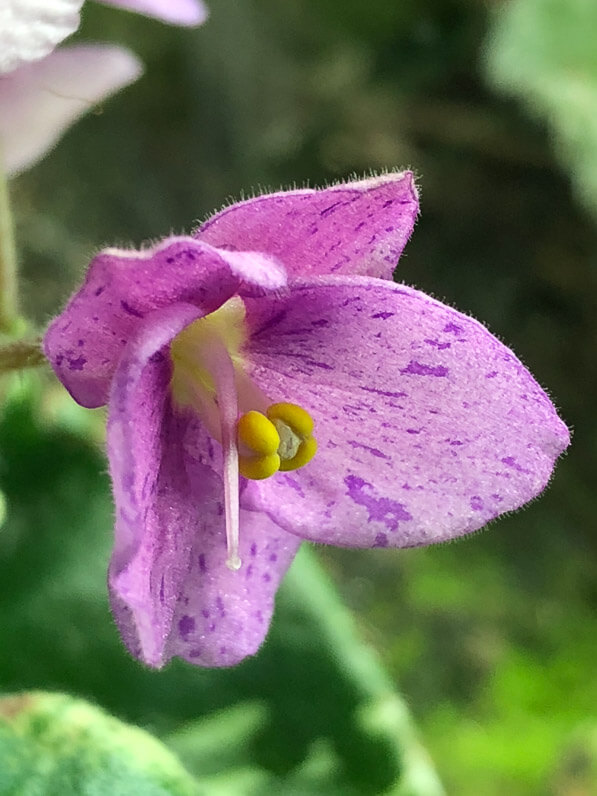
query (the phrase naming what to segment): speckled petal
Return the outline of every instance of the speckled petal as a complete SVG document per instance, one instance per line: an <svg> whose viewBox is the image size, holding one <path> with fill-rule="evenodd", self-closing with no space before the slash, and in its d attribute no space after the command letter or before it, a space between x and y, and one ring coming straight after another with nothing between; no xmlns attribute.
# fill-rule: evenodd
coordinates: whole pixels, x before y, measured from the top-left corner
<svg viewBox="0 0 597 796"><path fill-rule="evenodd" d="M167 23L185 26L196 26L202 24L206 19L208 14L206 6L199 0L99 0L103 3L157 18Z"/></svg>
<svg viewBox="0 0 597 796"><path fill-rule="evenodd" d="M240 510L240 556L243 564L238 571L231 571L226 565L226 538L221 515L215 522L204 522L199 533L195 537L188 571L183 583L166 649L166 657L179 656L196 665L212 667L230 666L257 652L268 631L274 607L274 597L281 580L294 557L302 541L299 537L285 531L266 515L260 512ZM215 488L221 495L223 487L220 477L210 469ZM187 499L191 507L196 505L197 488L190 488ZM197 481L197 486L206 482L203 478Z"/></svg>
<svg viewBox="0 0 597 796"><path fill-rule="evenodd" d="M142 73L141 63L132 53L122 47L102 45L75 45L59 49L42 60L26 65L0 78L0 141L1 155L6 172L12 176L30 167L53 147L64 131L82 116L91 111L96 104L137 79Z"/></svg>
<svg viewBox="0 0 597 796"><path fill-rule="evenodd" d="M170 237L152 248L142 251L107 249L99 253L91 263L84 284L72 298L64 311L51 324L44 338L44 350L59 378L76 400L84 406L92 408L106 403L111 380L124 347L148 313L180 301L194 304L201 310L200 315L213 311L238 291L242 295L280 289L287 283L283 269L268 256L247 252L226 252L188 237Z"/></svg>
<svg viewBox="0 0 597 796"><path fill-rule="evenodd" d="M129 651L152 667L161 667L172 655L179 655L198 665L228 666L257 651L268 629L276 588L300 544L300 539L285 532L260 513L241 512L241 553L244 559L241 570L233 573L225 567L226 543L223 515L223 494L220 447L206 436L195 416L173 412L169 396L171 365L164 347L182 328L197 317L198 311L192 305L180 304L152 313L126 347L113 380L108 428L108 449L116 508L115 544L108 578L114 615Z"/></svg>
<svg viewBox="0 0 597 796"><path fill-rule="evenodd" d="M198 238L214 245L233 250L246 249L267 252L281 259L290 275L343 274L360 274L390 279L414 225L418 211L418 198L413 176L410 172L388 174L317 190L288 191L259 196L224 209L203 224L195 234Z"/></svg>
<svg viewBox="0 0 597 796"><path fill-rule="evenodd" d="M303 469L250 484L243 496L243 505L267 511L284 528L311 540L347 546L418 546L444 540L474 531L501 513L520 507L543 490L550 477L555 460L569 443L569 433L546 394L516 357L479 323L413 289L368 278L328 278L295 284L286 298L247 301L251 332L250 351L254 378L274 401L287 400L302 404L315 418L319 450L313 461Z"/></svg>

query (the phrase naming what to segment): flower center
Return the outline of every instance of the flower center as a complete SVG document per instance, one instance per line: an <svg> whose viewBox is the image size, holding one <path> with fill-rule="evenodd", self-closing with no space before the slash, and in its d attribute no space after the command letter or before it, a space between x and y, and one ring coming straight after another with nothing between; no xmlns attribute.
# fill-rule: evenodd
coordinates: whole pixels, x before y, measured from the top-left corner
<svg viewBox="0 0 597 796"><path fill-rule="evenodd" d="M225 516L228 554L226 564L236 571L241 565L239 554L239 474L248 479L262 480L278 472L298 469L308 463L316 453L317 444L313 434L313 420L305 409L293 403L272 403L246 372L241 350L247 339L244 302L236 296L214 312L196 321L180 333L170 344L170 354L173 365L171 388L174 402L180 406L190 407L198 414L210 435L222 445Z"/></svg>

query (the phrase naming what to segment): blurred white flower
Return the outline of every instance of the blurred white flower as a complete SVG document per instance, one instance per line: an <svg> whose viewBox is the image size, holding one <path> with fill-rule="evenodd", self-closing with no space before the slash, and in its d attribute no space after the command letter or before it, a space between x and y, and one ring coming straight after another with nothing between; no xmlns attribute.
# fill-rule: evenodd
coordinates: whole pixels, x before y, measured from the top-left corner
<svg viewBox="0 0 597 796"><path fill-rule="evenodd" d="M63 40L78 28L80 21L80 11L84 0L0 0L0 74L10 72L23 64L40 59L49 54ZM188 26L199 25L206 19L207 11L201 0L99 0L104 3L158 18L168 23Z"/></svg>
<svg viewBox="0 0 597 796"><path fill-rule="evenodd" d="M142 73L142 63L127 49L114 45L72 45L52 52L58 44L78 28L83 0L0 0L0 165L10 177L24 170L42 157L57 141L63 132L97 103L136 80ZM107 4L155 17L169 23L183 25L199 25L206 19L207 11L201 0L99 0Z"/></svg>
<svg viewBox="0 0 597 796"><path fill-rule="evenodd" d="M121 47L110 45L73 45L55 51L41 60L25 65L9 74L0 76L0 145L4 170L10 177L34 164L55 144L63 132L94 105L137 79L142 74L142 64L131 52Z"/></svg>

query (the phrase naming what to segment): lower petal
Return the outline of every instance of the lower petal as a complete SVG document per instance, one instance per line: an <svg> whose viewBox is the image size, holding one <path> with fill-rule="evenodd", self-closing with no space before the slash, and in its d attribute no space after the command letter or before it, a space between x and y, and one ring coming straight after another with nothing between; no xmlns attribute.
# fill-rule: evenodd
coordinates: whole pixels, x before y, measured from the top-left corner
<svg viewBox="0 0 597 796"><path fill-rule="evenodd" d="M114 377L108 427L108 449L116 509L115 543L109 573L109 585L114 616L129 651L150 666L161 667L175 654L201 666L230 666L256 651L266 635L272 613L275 592L301 541L258 512L241 511L240 526L242 569L233 573L226 565L227 554L221 446L209 438L196 415L172 407L170 396L171 367L166 345L201 312L191 305L181 304L153 313L128 343Z"/></svg>
<svg viewBox="0 0 597 796"><path fill-rule="evenodd" d="M221 515L218 523L205 524L194 540L188 569L181 588L166 649L166 658L177 655L196 665L213 667L230 666L255 653L261 645L268 631L274 607L274 597L281 580L294 557L301 542L300 538L285 531L263 513L240 510L240 556L243 563L239 570L231 571L226 564L226 537Z"/></svg>

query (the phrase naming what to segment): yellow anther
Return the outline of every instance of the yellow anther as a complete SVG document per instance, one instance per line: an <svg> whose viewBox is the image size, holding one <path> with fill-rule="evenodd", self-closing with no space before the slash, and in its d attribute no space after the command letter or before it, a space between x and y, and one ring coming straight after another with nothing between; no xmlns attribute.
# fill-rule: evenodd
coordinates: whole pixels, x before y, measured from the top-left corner
<svg viewBox="0 0 597 796"><path fill-rule="evenodd" d="M309 463L314 456L317 450L317 443L315 438L310 437L301 442L296 454L292 459L286 460L281 460L279 467L280 471L289 471L298 469Z"/></svg>
<svg viewBox="0 0 597 796"><path fill-rule="evenodd" d="M310 415L302 407L287 403L276 403L267 408L267 416L258 411L252 410L241 416L238 422L237 435L239 458L239 471L243 477L254 480L261 480L269 477L279 470L286 471L294 470L307 464L316 453L317 444L312 435L314 424Z"/></svg>
<svg viewBox="0 0 597 796"><path fill-rule="evenodd" d="M281 459L280 471L289 471L297 469L307 464L314 456L317 450L317 444L312 435L314 427L314 421L305 409L297 405L289 403L277 403L270 406L267 410L267 416L277 428L281 441L279 451Z"/></svg>
<svg viewBox="0 0 597 796"><path fill-rule="evenodd" d="M306 410L296 404L288 403L276 403L269 406L267 410L267 417L271 420L280 420L290 428L298 436L303 439L311 437L314 427L314 421Z"/></svg>
<svg viewBox="0 0 597 796"><path fill-rule="evenodd" d="M274 424L263 414L255 410L251 410L240 417L237 427L237 435L239 451L239 470L241 475L252 480L261 480L269 477L279 470L280 462L280 457L277 452L280 445L280 436Z"/></svg>
<svg viewBox="0 0 597 796"><path fill-rule="evenodd" d="M280 437L273 423L263 414L254 410L252 410L241 416L238 422L238 438L239 444L243 444L253 452L262 456L270 454L276 453L280 444Z"/></svg>
<svg viewBox="0 0 597 796"><path fill-rule="evenodd" d="M267 455L258 457L251 457L239 456L239 472L244 477L253 480L262 480L268 478L276 473L280 468L281 459L277 453Z"/></svg>

